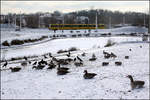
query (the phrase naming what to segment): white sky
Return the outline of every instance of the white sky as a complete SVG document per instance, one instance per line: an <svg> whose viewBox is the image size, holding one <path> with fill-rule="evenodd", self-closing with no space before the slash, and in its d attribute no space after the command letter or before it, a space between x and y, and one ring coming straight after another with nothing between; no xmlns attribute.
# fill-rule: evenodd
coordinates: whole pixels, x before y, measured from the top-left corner
<svg viewBox="0 0 150 100"><path fill-rule="evenodd" d="M129 11L141 12L148 13L149 7L149 2L148 0L146 1L1 1L1 12L2 14L13 13L19 13L21 11L23 13L28 13L43 12L52 12L57 10L64 13L73 11L82 10L87 10L92 8L95 9L105 9L114 11L117 10L124 12Z"/></svg>

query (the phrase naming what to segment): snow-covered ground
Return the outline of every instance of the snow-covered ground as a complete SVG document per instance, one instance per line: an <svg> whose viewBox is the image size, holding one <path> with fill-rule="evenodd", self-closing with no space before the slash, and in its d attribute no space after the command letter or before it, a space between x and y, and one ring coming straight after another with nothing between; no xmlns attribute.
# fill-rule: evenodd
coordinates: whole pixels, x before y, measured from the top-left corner
<svg viewBox="0 0 150 100"><path fill-rule="evenodd" d="M125 42L111 47L99 48L95 48L85 51L87 53L85 57L79 55L84 62L83 67L77 67L72 63L64 67L70 68L70 73L66 74L68 75L58 76L56 73L56 69L51 70L47 70L46 67L42 70L34 70L30 64L19 72L13 73L8 70L1 71L1 99L148 99L149 97L149 44L142 42ZM139 89L131 90L130 85L130 80L125 76L130 75L128 74L132 75L135 80L141 80L145 81L144 88ZM98 74L94 79L85 80L83 77L83 72L86 68L90 72ZM112 52L117 55L117 59L104 59L102 51L105 50L108 52ZM91 62L87 60L91 57L94 52L98 60ZM123 64L120 66L115 66L115 61L121 61ZM110 62L108 66L101 66L104 61ZM8 67L20 66L20 62L19 64L9 64ZM129 59L124 59L124 56L129 56ZM133 51L128 51L130 47ZM73 58L76 55L72 55ZM97 39L94 40L97 41ZM139 47L142 46L142 48Z"/></svg>
<svg viewBox="0 0 150 100"><path fill-rule="evenodd" d="M20 63L9 63L6 69L10 67L14 67L18 66L22 68L22 70L18 72L13 73L9 70L1 70L1 89L0 91L1 95L1 99L149 99L149 46L149 42L143 42L141 37L124 37L118 36L116 37L92 37L70 38L58 39L41 43L39 44L24 46L20 46L16 48L9 48L1 50L1 58L5 59L9 59L13 57L21 57L26 56L39 55L40 59L45 58L40 55L52 52L52 55L56 55L57 51L61 49L65 50L71 47L75 47L81 50L75 52L71 52L71 58L74 58L78 55L82 59L84 63L82 67L76 67L72 61L69 65L63 67L68 67L70 72L66 75L58 76L57 73L57 69L47 70L48 65L42 70L36 70L32 68L34 61L32 61L32 64L28 64L26 67L22 67ZM47 29L25 29L20 32L9 30L1 30L2 41L7 40L9 41L16 38L21 39L36 38L45 35L49 36L54 34L71 34L69 29L62 33L60 30L55 33ZM143 33L147 33L148 30L145 28L141 28L129 26L127 27L118 28L112 29L108 29L98 30L98 32L92 31L93 34L106 33L120 34L123 33L129 34L134 32ZM135 80L140 80L145 81L144 88L139 89L131 90L130 84L130 80L125 76L132 75ZM83 78L85 68L89 72L98 74L95 78L87 80ZM112 52L117 55L117 58L104 59L103 50L108 52ZM117 43L110 47L103 47L109 39ZM89 60L94 52L98 60L91 62ZM115 65L115 61L121 61L123 65L119 66ZM102 66L102 62L109 62L109 66ZM58 54L57 58L65 58L68 56L62 56ZM86 52L86 56L81 56L82 52ZM80 30L79 32L84 34L85 30ZM129 56L129 59L125 59L124 56ZM75 29L74 34L77 34L76 31ZM46 58L48 59L43 60L50 60L50 58ZM130 52L129 49L133 49ZM5 63L1 63L1 66ZM139 47L142 46L142 48Z"/></svg>

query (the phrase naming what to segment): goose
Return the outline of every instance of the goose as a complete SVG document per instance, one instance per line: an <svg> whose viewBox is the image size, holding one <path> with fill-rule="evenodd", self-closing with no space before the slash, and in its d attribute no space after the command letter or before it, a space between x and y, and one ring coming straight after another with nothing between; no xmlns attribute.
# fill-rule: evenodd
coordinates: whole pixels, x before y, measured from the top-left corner
<svg viewBox="0 0 150 100"><path fill-rule="evenodd" d="M102 66L106 66L109 65L109 62L104 62L103 61Z"/></svg>
<svg viewBox="0 0 150 100"><path fill-rule="evenodd" d="M6 67L8 63L7 62L6 60L4 64L2 67Z"/></svg>
<svg viewBox="0 0 150 100"><path fill-rule="evenodd" d="M132 90L136 88L142 88L145 83L144 81L134 81L132 76L130 75L126 76L129 78L131 83L130 83Z"/></svg>
<svg viewBox="0 0 150 100"><path fill-rule="evenodd" d="M113 53L111 52L110 56L113 58L114 58L118 57Z"/></svg>
<svg viewBox="0 0 150 100"><path fill-rule="evenodd" d="M37 61L36 61L32 64L35 65L37 64Z"/></svg>
<svg viewBox="0 0 150 100"><path fill-rule="evenodd" d="M44 65L40 65L36 66L33 66L32 69L34 68L38 70L42 69L46 66Z"/></svg>
<svg viewBox="0 0 150 100"><path fill-rule="evenodd" d="M94 78L97 74L93 73L88 73L87 70L84 70L84 73L86 74L83 75L84 79L90 79Z"/></svg>
<svg viewBox="0 0 150 100"><path fill-rule="evenodd" d="M109 53L104 51L103 49L103 54L105 55L109 55Z"/></svg>
<svg viewBox="0 0 150 100"><path fill-rule="evenodd" d="M23 59L28 60L26 56L23 57L25 58Z"/></svg>
<svg viewBox="0 0 150 100"><path fill-rule="evenodd" d="M42 59L40 62L38 62L39 65L43 64L47 65L47 62Z"/></svg>
<svg viewBox="0 0 150 100"><path fill-rule="evenodd" d="M68 58L67 57L66 61L70 62L74 60L70 58Z"/></svg>
<svg viewBox="0 0 150 100"><path fill-rule="evenodd" d="M29 64L31 64L31 61L28 61Z"/></svg>
<svg viewBox="0 0 150 100"><path fill-rule="evenodd" d="M111 57L111 56L112 55L108 54L103 56L105 57L103 58L107 59Z"/></svg>
<svg viewBox="0 0 150 100"><path fill-rule="evenodd" d="M90 58L89 61L95 61L97 59L95 58Z"/></svg>
<svg viewBox="0 0 150 100"><path fill-rule="evenodd" d="M52 58L53 57L51 53L49 53L49 57Z"/></svg>
<svg viewBox="0 0 150 100"><path fill-rule="evenodd" d="M116 63L115 61L115 65L119 66L122 65L122 62L117 61Z"/></svg>
<svg viewBox="0 0 150 100"><path fill-rule="evenodd" d="M142 46L139 47L142 48Z"/></svg>
<svg viewBox="0 0 150 100"><path fill-rule="evenodd" d="M76 61L76 58L74 58L74 61Z"/></svg>
<svg viewBox="0 0 150 100"><path fill-rule="evenodd" d="M58 64L58 66L57 70L69 70L69 68L65 67L60 67L60 64Z"/></svg>
<svg viewBox="0 0 150 100"><path fill-rule="evenodd" d="M20 64L23 66L27 66L27 61L26 63L25 61Z"/></svg>
<svg viewBox="0 0 150 100"><path fill-rule="evenodd" d="M69 50L67 55L66 53L67 58L68 56L69 58L71 54Z"/></svg>
<svg viewBox="0 0 150 100"><path fill-rule="evenodd" d="M67 70L57 70L57 75L65 75L70 72Z"/></svg>
<svg viewBox="0 0 150 100"><path fill-rule="evenodd" d="M95 54L93 52L92 58L96 58Z"/></svg>
<svg viewBox="0 0 150 100"><path fill-rule="evenodd" d="M85 56L85 52L80 55Z"/></svg>
<svg viewBox="0 0 150 100"><path fill-rule="evenodd" d="M81 62L83 62L83 60L77 56L77 59Z"/></svg>
<svg viewBox="0 0 150 100"><path fill-rule="evenodd" d="M52 69L56 67L56 66L52 61L51 63L47 65L50 66L46 69Z"/></svg>
<svg viewBox="0 0 150 100"><path fill-rule="evenodd" d="M83 62L75 62L74 65L77 66L83 66Z"/></svg>
<svg viewBox="0 0 150 100"><path fill-rule="evenodd" d="M13 67L15 68L10 67L12 73L13 72L17 72L21 70L21 68L19 67Z"/></svg>
<svg viewBox="0 0 150 100"><path fill-rule="evenodd" d="M45 54L44 56L45 60L47 58Z"/></svg>
<svg viewBox="0 0 150 100"><path fill-rule="evenodd" d="M125 56L125 59L129 59L129 56Z"/></svg>

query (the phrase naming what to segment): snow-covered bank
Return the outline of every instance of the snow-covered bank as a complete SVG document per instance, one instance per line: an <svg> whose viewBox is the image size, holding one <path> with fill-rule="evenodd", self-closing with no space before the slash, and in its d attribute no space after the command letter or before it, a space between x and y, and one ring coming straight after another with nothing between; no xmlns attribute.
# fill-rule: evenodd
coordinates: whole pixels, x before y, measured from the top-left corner
<svg viewBox="0 0 150 100"><path fill-rule="evenodd" d="M63 50L73 47L75 47L81 50L84 50L94 48L103 48L106 44L109 39L113 41L114 42L118 43L123 42L131 42L142 41L142 38L140 37L93 37L91 38L72 38L62 39L58 39L50 41L35 45L31 45L23 47L17 48L12 48L5 50L7 49L3 50L2 48L1 52L2 50L1 58L9 59L13 57L20 57L27 56L40 55L45 54L50 52L54 54L58 52L57 51L62 49Z"/></svg>
<svg viewBox="0 0 150 100"><path fill-rule="evenodd" d="M9 29L5 30L1 29L1 43L6 40L10 42L11 40L16 39L33 39L38 38L42 36L50 36L56 34L54 35L60 34L58 35L62 34L64 35L75 34L87 34L88 32L88 30L73 30L73 33L70 33L70 30L64 30L63 34L61 30L56 31L56 33L54 33L54 31L47 29L33 29L25 28L20 31L16 31L13 29ZM91 34L100 34L107 33L118 34L122 33L126 34L135 33L148 33L148 29L143 27L127 26L125 27L118 28L108 29L98 29L95 33L95 30L91 30ZM76 31L81 31L79 32Z"/></svg>
<svg viewBox="0 0 150 100"><path fill-rule="evenodd" d="M70 72L66 75L62 76L58 76L56 73L56 69L48 70L45 68L42 70L36 70L32 69L32 65L28 65L27 67L22 69L20 72L12 73L8 70L4 71L1 71L1 99L149 99L149 43L134 43L126 43L115 45L111 47L105 48L101 48L97 49L97 52L93 52L96 54L97 60L93 62L91 62L87 59L91 58L92 53L88 52L85 57L79 56L83 59L84 63L84 67L75 67L74 64L64 66L70 68ZM141 80L145 81L144 88L140 89L136 89L130 92L130 80L125 75L131 74L135 80ZM90 72L98 74L94 79L88 80L83 79L83 72L86 68ZM117 59L103 59L103 50L117 54ZM115 66L114 61L122 61L122 66ZM102 66L102 62L108 61L110 65L106 66ZM11 64L7 67L16 66L20 66L20 64ZM129 55L129 59L124 59L125 55ZM96 39L95 39L96 43L101 43ZM78 43L84 47L84 45L80 42ZM93 42L92 40L88 41L90 42L86 41L88 43ZM59 42L63 43L63 40L59 40ZM133 51L128 51L130 47ZM120 38L115 39L118 41ZM123 40L122 38L119 40ZM142 46L142 48L139 47ZM57 46L59 45L54 45ZM39 50L41 49L36 49Z"/></svg>

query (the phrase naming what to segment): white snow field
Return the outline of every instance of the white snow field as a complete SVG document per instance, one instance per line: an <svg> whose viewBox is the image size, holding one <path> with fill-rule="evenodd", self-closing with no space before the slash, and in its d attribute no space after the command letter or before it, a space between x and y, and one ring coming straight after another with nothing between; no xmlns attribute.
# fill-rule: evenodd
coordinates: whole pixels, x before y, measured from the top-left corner
<svg viewBox="0 0 150 100"><path fill-rule="evenodd" d="M79 38L74 38L58 39L33 45L25 46L21 46L17 48L9 48L1 50L1 58L8 59L15 57L20 57L27 56L38 55L37 62L44 58L42 55L50 52L54 55L58 56L55 58L67 58L67 56L60 56L63 54L57 54L57 51L61 49L63 50L73 47L75 47L81 50L75 52L71 52L71 58L75 58L78 55L83 61L83 66L79 67L75 67L74 62L72 62L67 65L63 65L63 67L68 67L70 72L65 75L57 75L57 68L50 70L47 69L47 64L42 70L38 70L32 69L34 61L26 66L25 67L21 66L21 62L16 63L12 62L7 65L6 68L2 68L3 63L1 63L1 89L0 91L1 95L1 99L149 99L149 80L150 76L149 71L149 42L144 42L141 37L122 37L116 36L118 37L91 37L87 38L83 37ZM140 80L145 82L144 86L143 88L131 90L129 78L125 77L128 75L132 75L135 80ZM114 34L118 32L118 34L123 32L130 33L134 31L147 33L147 29L142 29L130 27L127 28L125 27L121 29L120 28L112 29L111 28L111 33L114 29ZM23 33L24 35L20 35L23 39L25 34L28 38L32 37L41 36L47 34L45 31L38 29L34 32L29 29L29 30ZM97 75L92 79L83 79L84 69L91 73L96 73ZM117 58L113 58L105 59L103 54L103 50L108 52L112 52L117 55ZM8 67L15 67L17 66L23 68L18 72L11 72ZM109 39L116 43L115 45L108 47L103 47ZM10 38L10 40L16 38L11 31L7 31ZM95 54L97 58L96 61L89 61L89 58L91 58L93 53ZM122 61L122 66L116 66L115 63L117 61ZM6 40L9 39L6 34L2 33L2 37ZM109 66L102 66L102 62L109 62ZM51 59L49 57L45 59L49 64ZM81 56L82 52L86 52L86 56ZM68 29L64 34L70 34ZM105 29L106 34L110 29ZM125 59L125 56L129 56L129 59ZM16 32L17 35L21 33ZM132 31L131 29L137 29ZM36 36L33 34L35 32ZM93 32L94 35L94 29Z"/></svg>
<svg viewBox="0 0 150 100"><path fill-rule="evenodd" d="M84 62L83 67L75 67L74 63L64 66L69 68L70 72L66 75L58 76L56 73L56 69L49 70L45 69L49 66L47 66L42 70L38 70L32 69L32 65L29 64L28 66L24 68L19 72L15 72L13 73L9 70L1 71L1 98L4 99L148 99L149 97L149 43L133 42L129 42L127 43L123 43L110 47L100 48L88 50L85 52L87 53L85 57L79 55ZM141 80L145 81L144 88L139 89L131 90L130 84L130 80L125 76L132 75L135 80ZM91 79L87 79L87 80L83 78L83 72L86 68L90 72L98 74L95 78ZM117 58L113 59L104 59L103 54L103 50L117 54ZM94 52L96 54L97 60L92 62L88 60ZM115 66L115 61L121 61L123 64L120 66ZM104 61L110 62L108 66L101 66ZM19 64L9 64L8 67L20 66L20 62ZM124 56L129 56L129 59L124 59ZM133 51L128 51L130 47ZM72 55L73 58L76 55ZM142 46L142 48L139 47Z"/></svg>

